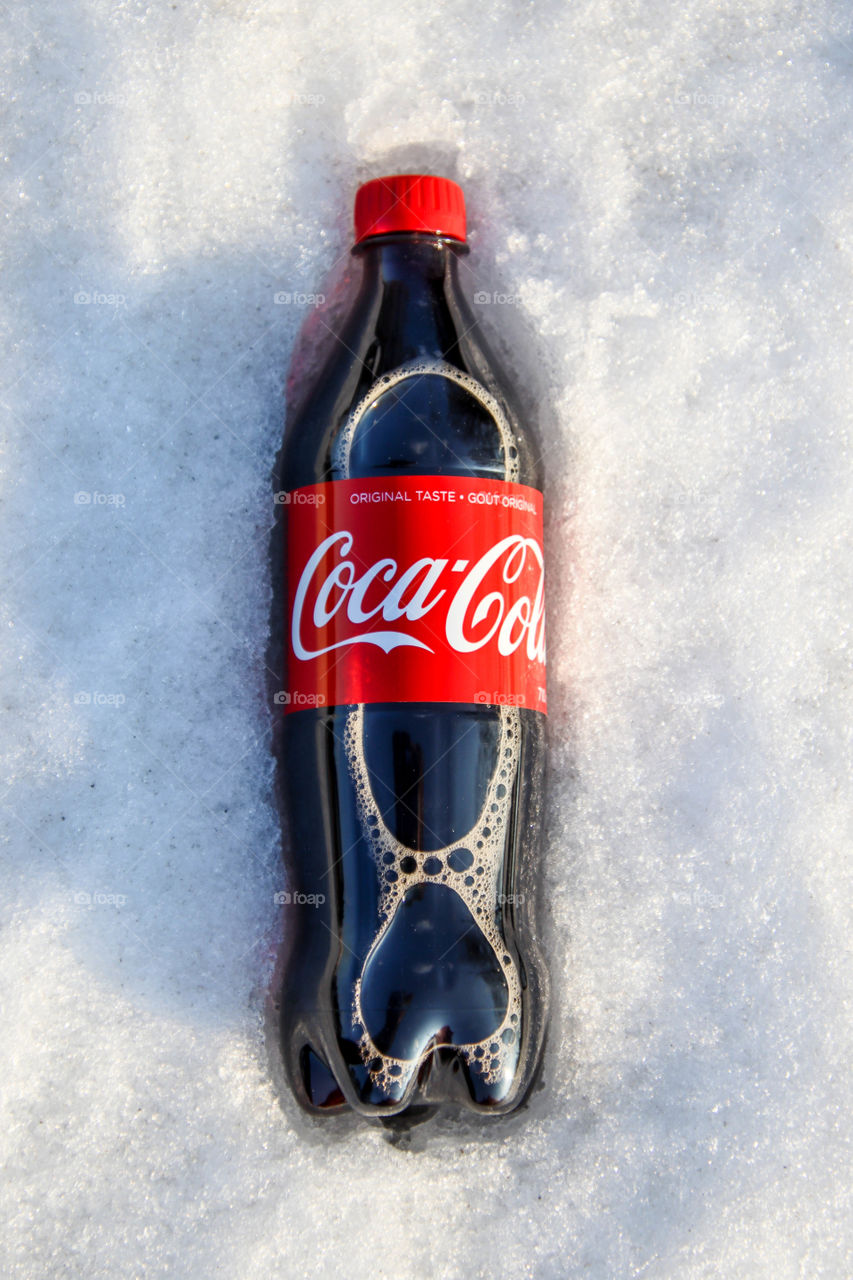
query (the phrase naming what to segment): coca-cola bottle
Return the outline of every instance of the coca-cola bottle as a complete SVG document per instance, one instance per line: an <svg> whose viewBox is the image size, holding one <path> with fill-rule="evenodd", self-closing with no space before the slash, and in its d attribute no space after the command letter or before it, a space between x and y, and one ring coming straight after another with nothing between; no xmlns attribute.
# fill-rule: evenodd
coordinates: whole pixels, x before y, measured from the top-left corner
<svg viewBox="0 0 853 1280"><path fill-rule="evenodd" d="M531 431L522 424L459 281L466 249L464 196L455 182L432 176L404 175L374 179L356 192L354 254L361 258L361 280L320 364L292 400L275 478L278 522L273 536L274 610L270 663L277 675L275 748L288 877L280 990L281 1050L287 1078L301 1106L318 1115L351 1108L367 1117L387 1117L453 1103L491 1113L510 1112L529 1094L541 1059L547 1014L547 975L537 940L535 891L543 789L545 685L541 459Z"/></svg>

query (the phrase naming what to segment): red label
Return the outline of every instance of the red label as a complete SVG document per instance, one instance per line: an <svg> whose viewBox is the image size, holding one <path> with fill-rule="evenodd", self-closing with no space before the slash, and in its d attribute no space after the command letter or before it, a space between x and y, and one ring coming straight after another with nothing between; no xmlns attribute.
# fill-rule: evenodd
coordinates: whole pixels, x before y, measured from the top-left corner
<svg viewBox="0 0 853 1280"><path fill-rule="evenodd" d="M288 605L288 687L278 699L288 712L318 706L384 702L450 702L518 706L546 712L542 495L538 490L508 482L440 476L410 476L384 479L343 480L306 486L281 495L286 505Z"/></svg>

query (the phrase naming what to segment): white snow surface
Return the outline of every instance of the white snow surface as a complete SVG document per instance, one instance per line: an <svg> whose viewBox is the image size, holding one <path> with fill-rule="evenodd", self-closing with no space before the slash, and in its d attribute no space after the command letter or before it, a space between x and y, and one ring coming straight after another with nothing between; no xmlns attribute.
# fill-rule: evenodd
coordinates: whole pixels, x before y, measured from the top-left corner
<svg viewBox="0 0 853 1280"><path fill-rule="evenodd" d="M12 0L3 6L2 558L3 817L0 1268L3 1277L264 1277L809 1278L853 1275L850 673L853 204L853 43L849 6L818 0L636 0L559 4L243 0ZM475 283L499 297L482 308L539 423L549 482L551 775L542 878L554 1005L543 1085L523 1114L495 1123L440 1117L396 1142L362 1121L311 1122L275 1093L262 1016L281 924L273 894L283 888L263 674L270 592L266 545L287 362L311 302L274 299L320 291L348 253L354 188L372 175L421 169L457 178L467 196Z"/></svg>

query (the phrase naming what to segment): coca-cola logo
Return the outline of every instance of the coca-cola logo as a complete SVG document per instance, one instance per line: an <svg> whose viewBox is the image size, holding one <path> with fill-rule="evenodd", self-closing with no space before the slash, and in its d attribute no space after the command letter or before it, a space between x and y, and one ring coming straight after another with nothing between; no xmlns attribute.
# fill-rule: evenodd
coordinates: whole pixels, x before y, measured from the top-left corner
<svg viewBox="0 0 853 1280"><path fill-rule="evenodd" d="M523 646L529 662L545 662L544 603L544 567L541 543L535 538L516 533L502 538L474 560L446 557L421 557L406 565L389 556L364 564L351 530L339 530L326 537L309 557L296 586L291 617L291 640L293 655L304 662L351 645L368 644L388 652L407 646L431 652L435 650L423 635L437 632L451 649L460 654L472 653L492 644L503 658L513 654ZM412 633L414 627L433 614L429 628L417 627L419 636ZM327 644L322 641L330 626L336 638Z"/></svg>
<svg viewBox="0 0 853 1280"><path fill-rule="evenodd" d="M316 708L366 703L425 702L518 706L546 712L542 494L529 487L507 481L420 475L321 482L297 491L301 499L286 506L288 622L286 689L293 697L285 706L288 715L304 707L296 695L317 694Z"/></svg>

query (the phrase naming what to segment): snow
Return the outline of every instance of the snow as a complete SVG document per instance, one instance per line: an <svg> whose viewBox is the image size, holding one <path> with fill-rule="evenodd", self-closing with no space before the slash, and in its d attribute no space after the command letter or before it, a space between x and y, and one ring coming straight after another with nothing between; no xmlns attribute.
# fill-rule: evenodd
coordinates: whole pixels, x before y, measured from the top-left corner
<svg viewBox="0 0 853 1280"><path fill-rule="evenodd" d="M576 5L338 2L23 0L4 10L3 78L7 93L2 299L4 891L2 905L2 1275L10 1277L536 1277L839 1277L853 1273L851 1218L850 667L851 180L853 36L846 7L823 0ZM539 417L549 474L551 780L543 877L555 1002L544 1084L525 1113L495 1125L441 1118L397 1141L353 1120L317 1126L277 1099L264 1040L263 1008L280 926L273 895L281 888L264 688L271 478L288 357L310 304L273 299L322 291L348 251L353 190L366 177L421 168L455 177L466 190L476 279L504 300L483 307Z"/></svg>

